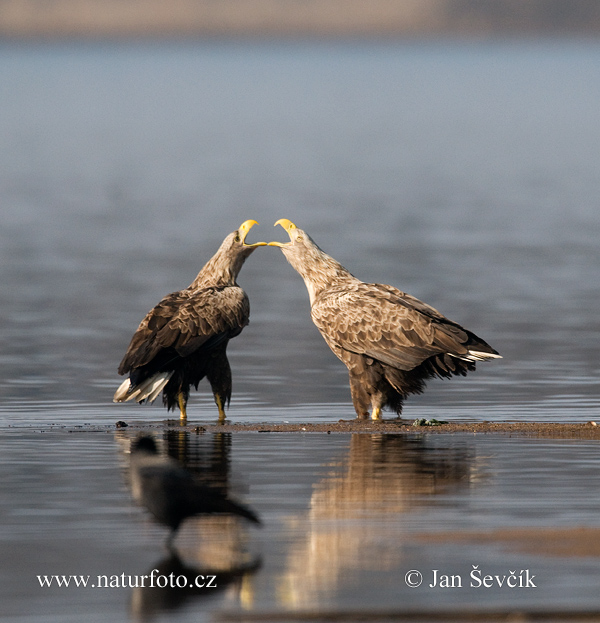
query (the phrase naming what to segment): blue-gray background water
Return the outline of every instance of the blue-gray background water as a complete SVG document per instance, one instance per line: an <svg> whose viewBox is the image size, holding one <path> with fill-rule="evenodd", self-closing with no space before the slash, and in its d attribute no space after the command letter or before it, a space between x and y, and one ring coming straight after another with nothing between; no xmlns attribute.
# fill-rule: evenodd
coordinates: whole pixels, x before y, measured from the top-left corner
<svg viewBox="0 0 600 623"><path fill-rule="evenodd" d="M533 539L539 530L581 526L598 530L597 443L446 435L434 438L369 435L164 435L158 427L159 440L178 458L213 457L218 477L263 517L264 529L244 531L229 523L189 525L179 544L224 569L262 561L236 588L207 600L157 605L158 596L129 590L43 589L36 578L41 574L144 574L159 564L165 532L133 505L123 475L130 432L105 433L117 419L144 424L166 418L164 408L110 402L120 379L115 371L139 319L165 294L188 285L225 236L249 217L259 221L249 240L285 239L275 220L289 217L360 279L392 284L420 298L490 342L505 358L481 365L470 377L431 382L425 394L407 401L404 416L452 420L520 420L580 422L597 419L600 258L600 44L594 40L368 43L3 44L0 48L0 462L2 466L0 608L7 621L126 620L167 610L163 620L210 621L214 612L430 608L598 608L599 556L567 557L500 541L426 541L432 534L473 534L517 528ZM256 250L238 279L251 298L251 324L229 347L235 390L228 417L234 422L331 421L354 416L344 366L331 354L311 322L305 286L275 247ZM528 569L537 576L537 591L412 589L405 585L405 572L438 570L467 579L474 565L493 575ZM206 386L189 400L190 422L215 421L216 410ZM187 600L175 590L162 598Z"/></svg>
<svg viewBox="0 0 600 623"><path fill-rule="evenodd" d="M600 207L599 149L600 47L596 42L552 41L531 43L291 44L72 45L4 46L0 49L1 99L0 154L2 323L0 365L3 419L27 405L77 405L77 410L99 404L94 418L109 412L117 365L139 320L164 294L188 285L225 236L248 217L260 221L251 239L284 239L274 220L285 216L309 232L320 245L362 280L390 283L422 299L486 339L504 355L504 360L483 365L467 379L431 383L427 395L409 401L408 407L432 408L444 417L579 419L596 406ZM251 256L239 279L252 300L251 326L230 347L235 382L231 418L284 418L280 406L319 405L317 416L325 415L326 405L349 405L346 372L311 325L305 286L276 248L265 248ZM191 400L190 409L213 408L201 395Z"/></svg>
<svg viewBox="0 0 600 623"><path fill-rule="evenodd" d="M0 383L3 419L27 405L58 405L58 418L70 403L80 409L98 405L94 418L109 412L118 363L139 320L164 294L188 285L225 236L248 217L260 221L250 239L283 240L283 230L271 227L277 218L290 218L360 279L392 284L422 299L487 340L504 355L504 360L481 365L469 378L432 382L426 395L409 400L406 410L430 409L444 417L579 419L595 408L597 391L600 264L600 117L600 43L550 40L541 42L360 44L3 45L0 49L2 111L0 115L1 285ZM352 416L346 372L311 325L305 285L276 248L262 248L249 259L239 279L251 298L251 325L230 346L235 385L230 418L284 419L283 407L318 404L317 417L331 404ZM189 413L203 416L213 401L205 389L191 400ZM144 417L133 404L129 417Z"/></svg>

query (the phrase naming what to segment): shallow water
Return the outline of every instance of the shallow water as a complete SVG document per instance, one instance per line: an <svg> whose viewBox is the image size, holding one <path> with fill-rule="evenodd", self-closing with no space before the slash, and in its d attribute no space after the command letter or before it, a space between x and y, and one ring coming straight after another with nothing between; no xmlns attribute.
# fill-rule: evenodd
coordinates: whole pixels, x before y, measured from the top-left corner
<svg viewBox="0 0 600 623"><path fill-rule="evenodd" d="M1 601L6 621L37 620L154 620L199 621L236 620L238 611L260 618L260 613L284 613L380 612L435 611L600 610L597 588L600 560L597 544L600 501L590 492L598 472L598 443L465 435L410 435L251 433L199 435L175 431L157 434L163 451L177 457L203 478L215 482L252 507L264 521L260 530L227 518L192 519L183 525L176 542L181 561L170 561L163 544L167 532L133 504L127 485L127 447L132 434L58 430L13 430L2 436L3 498L3 560ZM130 588L155 569L159 576L216 576L217 589L190 591L180 588ZM555 551L556 540L564 540L585 525L596 545L580 551ZM37 575L90 575L89 587L41 587ZM512 576L514 587L479 584L488 576ZM420 587L409 587L405 575L418 570L424 578ZM91 588L104 575L114 587ZM454 578L452 587L443 588L443 576ZM561 532L543 536L549 527Z"/></svg>
<svg viewBox="0 0 600 623"><path fill-rule="evenodd" d="M166 293L186 286L228 232L250 217L260 221L250 240L284 239L271 223L284 216L294 221L359 278L392 284L422 299L490 342L505 358L479 366L468 378L431 382L425 394L406 401L405 418L582 422L598 418L598 294L600 287L600 181L598 177L600 46L596 41L544 40L535 42L336 44L96 44L0 45L0 203L0 410L1 614L10 621L127 620L165 610L158 620L235 620L239 612L386 611L480 608L598 609L598 552L579 534L539 534L542 529L598 529L597 443L488 436L399 436L237 433L230 436L180 435L178 455L200 468L204 455L234 494L258 510L266 525L260 530L225 521L189 522L178 541L186 566L219 570L222 591L156 593L126 589L40 588L37 574L144 574L161 564L165 531L132 504L125 479L127 433L105 433L116 421L157 422L166 417L161 406L113 405L117 365L140 318ZM229 347L235 387L228 418L235 423L326 421L354 417L345 371L311 324L305 287L276 248L259 248L239 276L252 301L251 325ZM470 588L473 564L492 575L528 570L536 576L536 589ZM213 422L217 412L205 385L189 401L191 423ZM463 579L463 587L427 588L433 570ZM410 589L403 578L410 569L424 572L424 585Z"/></svg>

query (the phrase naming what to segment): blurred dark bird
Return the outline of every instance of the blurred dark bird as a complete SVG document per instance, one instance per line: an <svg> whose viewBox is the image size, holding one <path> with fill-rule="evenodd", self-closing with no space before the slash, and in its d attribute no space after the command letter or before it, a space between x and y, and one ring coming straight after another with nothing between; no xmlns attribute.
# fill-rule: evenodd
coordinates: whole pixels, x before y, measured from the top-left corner
<svg viewBox="0 0 600 623"><path fill-rule="evenodd" d="M308 235L287 219L280 219L274 224L283 226L291 239L288 243L272 242L268 245L280 247L288 261L304 280L310 299L312 320L333 352L348 367L352 399L358 418L366 419L371 408L371 418L380 420L382 408L390 408L400 416L403 403L408 395L422 393L429 378L464 375L475 368L475 362L502 357L484 341L423 302L389 285L365 283L356 278L338 262L323 252Z"/></svg>
<svg viewBox="0 0 600 623"><path fill-rule="evenodd" d="M248 322L250 309L248 297L236 280L244 262L257 247L267 245L263 242L245 244L246 236L257 221L247 220L238 229L227 236L216 253L206 264L189 287L166 296L145 316L132 338L118 370L119 374L128 376L115 393L113 402L124 402L134 399L138 402L153 402L162 391L163 402L169 411L178 405L182 424L187 420L186 406L192 384L197 390L200 381L206 377L210 383L221 421L225 420L225 408L231 399L232 377L226 351L229 340L239 335Z"/></svg>
<svg viewBox="0 0 600 623"><path fill-rule="evenodd" d="M199 515L228 514L240 516L256 524L260 524L260 520L252 510L229 499L218 490L199 483L193 474L184 468L173 458L159 454L154 439L149 436L141 436L131 444L130 472L132 493L136 502L147 508L157 521L172 529L166 544L170 548L180 526L186 518Z"/></svg>

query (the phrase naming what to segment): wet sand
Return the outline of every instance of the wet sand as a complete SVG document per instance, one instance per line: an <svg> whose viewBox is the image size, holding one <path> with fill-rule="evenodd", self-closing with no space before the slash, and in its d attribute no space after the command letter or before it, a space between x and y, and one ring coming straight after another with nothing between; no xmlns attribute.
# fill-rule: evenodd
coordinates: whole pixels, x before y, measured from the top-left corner
<svg viewBox="0 0 600 623"><path fill-rule="evenodd" d="M166 420L162 422L115 422L116 428L144 429L149 428L172 428L198 434L220 432L234 433L239 432L276 433L282 432L338 433L422 434L451 433L497 434L558 439L578 439L593 440L600 439L600 427L593 421L581 423L519 422L441 422L420 420L418 425L415 420L393 419L379 421L365 420L340 420L328 423L243 423L227 422L222 424L190 421L185 427L176 420Z"/></svg>
<svg viewBox="0 0 600 623"><path fill-rule="evenodd" d="M430 533L414 536L420 542L433 544L438 543L456 543L503 544L513 550L544 556L569 557L600 557L600 529L596 527L584 526L548 528L537 527L533 528L511 528L497 529L486 532L468 532L462 533L457 531Z"/></svg>

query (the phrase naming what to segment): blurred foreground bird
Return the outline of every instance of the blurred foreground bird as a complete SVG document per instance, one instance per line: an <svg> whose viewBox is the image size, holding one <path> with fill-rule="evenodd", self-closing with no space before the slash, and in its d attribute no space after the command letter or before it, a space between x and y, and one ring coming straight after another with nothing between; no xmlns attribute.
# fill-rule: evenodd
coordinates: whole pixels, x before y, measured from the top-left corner
<svg viewBox="0 0 600 623"><path fill-rule="evenodd" d="M157 521L172 529L166 544L171 548L178 529L185 519L196 515L230 514L242 517L256 524L260 524L260 520L255 513L245 506L230 500L217 490L199 483L191 472L182 467L177 461L167 456L159 455L154 439L150 436L141 436L132 442L131 449L130 468L131 484L133 496L137 503L147 508Z"/></svg>
<svg viewBox="0 0 600 623"><path fill-rule="evenodd" d="M182 423L187 419L186 406L192 384L197 390L199 382L206 376L210 383L221 421L225 420L225 408L231 399L232 377L226 351L229 340L238 335L248 323L250 310L248 297L236 280L244 262L257 247L267 245L263 242L246 245L245 238L257 221L247 220L238 229L227 236L216 253L201 270L192 284L183 290L166 295L143 319L133 337L118 369L119 375L129 375L114 394L113 402L124 402L134 399L138 402L153 402L162 391L164 405L170 410L178 406Z"/></svg>
<svg viewBox="0 0 600 623"><path fill-rule="evenodd" d="M337 261L322 251L308 235L287 219L280 219L274 224L283 226L290 238L289 243L269 242L270 246L279 246L288 261L304 280L310 299L312 320L333 352L348 367L352 399L358 418L366 419L371 408L371 418L380 420L382 408L390 408L400 416L403 402L408 395L422 393L428 378L464 375L475 368L475 362L502 357L483 340L419 300L389 285L365 283L356 278Z"/></svg>

